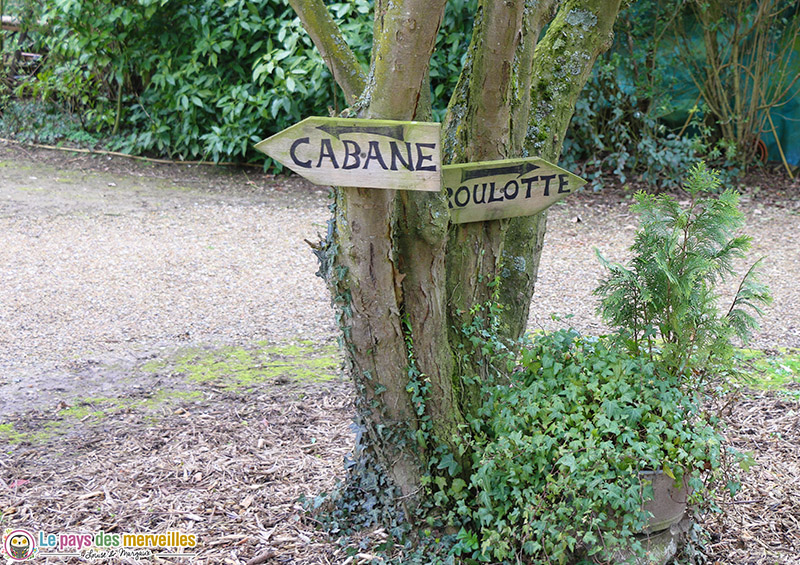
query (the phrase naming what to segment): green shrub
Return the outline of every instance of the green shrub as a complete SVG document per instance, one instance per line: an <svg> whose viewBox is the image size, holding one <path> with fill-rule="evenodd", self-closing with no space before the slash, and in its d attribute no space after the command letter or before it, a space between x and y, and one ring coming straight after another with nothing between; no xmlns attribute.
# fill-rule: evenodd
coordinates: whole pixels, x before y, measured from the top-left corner
<svg viewBox="0 0 800 565"><path fill-rule="evenodd" d="M719 175L701 162L692 167L684 184L686 205L670 195L654 196L639 192L634 210L641 218L628 265L612 264L600 257L609 272L595 292L600 296L600 311L617 332L608 337L586 338L569 329L538 336L515 357L503 345L495 345L491 333L476 335L478 347L487 359L505 356L512 371L509 380L501 372L485 391L486 400L470 426L469 445L474 455L466 495L452 494L457 478L448 484L462 527L453 551L483 561L524 559L539 562L565 563L582 556L624 548L640 549L633 535L643 529L647 519L641 503L652 493L640 483L640 470L660 470L677 481L685 477L698 498L707 497L706 472L719 471L723 461L719 420L703 412L702 404L707 397L703 377L721 377L732 369L733 338L748 339L763 306L770 302L769 290L757 281L755 265L746 272L727 310L719 312L720 283L735 273L732 262L743 257L751 240L738 233L744 223L735 191L720 191ZM722 474L731 493L739 488L728 465ZM743 458L733 451L730 461Z"/></svg>
<svg viewBox="0 0 800 565"><path fill-rule="evenodd" d="M74 115L65 115L61 109L52 102L35 100L12 100L3 104L3 111L0 115L0 136L16 139L23 142L47 144L57 144L66 140L71 144L83 146L95 146L101 141L100 136L85 130L78 117Z"/></svg>
<svg viewBox="0 0 800 565"><path fill-rule="evenodd" d="M132 153L156 153L184 159L237 160L264 160L251 145L311 115L328 115L343 110L343 97L298 19L285 0L124 0L46 0L42 9L41 50L50 52L43 70L19 89L17 94L55 102L67 113L78 117L88 131L105 134L113 148ZM444 21L431 71L436 116L441 117L462 65L471 21L475 0L452 1ZM328 7L366 70L372 39L371 0L331 3Z"/></svg>
<svg viewBox="0 0 800 565"><path fill-rule="evenodd" d="M756 318L771 301L768 288L758 281L758 261L746 271L727 310L719 311L722 294L721 284L735 274L734 260L744 258L751 240L747 235L736 235L743 226L743 215L738 208L738 194L732 190L722 191L718 173L700 162L692 168L684 185L686 205L667 193L657 196L639 192L632 210L640 214L640 225L631 248L633 255L626 265L609 263L598 251L598 256L607 269L607 274L595 291L601 300L599 310L605 320L613 327L627 335L628 345L634 353L644 352L660 361L671 373L687 378L697 376L723 374L730 369L733 350L732 339L737 338L746 343L752 331L758 327Z"/></svg>
<svg viewBox="0 0 800 565"><path fill-rule="evenodd" d="M533 562L565 563L581 554L593 554L618 547L638 548L633 535L642 530L648 517L642 508L643 499L652 495L652 486L643 486L638 473L642 470L660 470L680 480L684 475L697 492L702 490L701 470L717 468L719 461L720 437L700 412L699 399L683 390L678 379L647 357L632 355L612 339L583 338L573 330L563 330L536 337L531 345L522 349L520 365L510 380L493 386L481 411L481 422L474 440L479 444L469 484L469 496L459 502L459 511L466 520L455 550L482 561L513 561L517 555Z"/></svg>
<svg viewBox="0 0 800 565"><path fill-rule="evenodd" d="M82 110L89 113L88 128L110 132L117 121L125 136L116 142L120 149L135 153L154 152L182 158L233 159L246 158L253 142L292 123L319 101L329 99L332 85L328 74L286 2L232 0L224 2L209 0L194 3L174 0L131 0L123 3L106 0L51 0L45 13L51 57L45 73L40 74L40 81L53 87L39 90L56 98L75 95L77 90L53 82L52 77L77 75L100 86L99 107L95 113L84 98ZM347 6L365 11L366 0Z"/></svg>
<svg viewBox="0 0 800 565"><path fill-rule="evenodd" d="M592 75L576 105L575 112L565 140L562 155L562 165L573 170L579 170L595 190L602 188L611 176L623 185L631 178L655 186L674 187L697 159L706 149L704 139L698 128L691 129L692 133L679 136L661 120L673 110L672 102L662 94L657 94L645 85L631 83L633 75L633 64L626 54L611 51L594 65Z"/></svg>

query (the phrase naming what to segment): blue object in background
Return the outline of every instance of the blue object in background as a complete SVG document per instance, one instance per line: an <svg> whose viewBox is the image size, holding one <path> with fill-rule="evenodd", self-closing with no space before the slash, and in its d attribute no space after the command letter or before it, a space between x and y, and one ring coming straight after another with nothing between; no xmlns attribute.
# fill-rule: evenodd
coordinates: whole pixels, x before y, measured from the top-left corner
<svg viewBox="0 0 800 565"><path fill-rule="evenodd" d="M793 96L786 104L771 110L770 115L774 124L777 135L786 160L791 167L800 167L800 85L795 85ZM781 161L780 154L776 140L768 121L765 125L765 131L760 135L767 148L769 161Z"/></svg>

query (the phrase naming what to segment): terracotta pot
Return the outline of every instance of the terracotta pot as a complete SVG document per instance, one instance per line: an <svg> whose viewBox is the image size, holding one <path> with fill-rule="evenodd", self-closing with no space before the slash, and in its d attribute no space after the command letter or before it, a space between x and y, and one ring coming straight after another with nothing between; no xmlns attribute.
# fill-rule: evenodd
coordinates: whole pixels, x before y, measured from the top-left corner
<svg viewBox="0 0 800 565"><path fill-rule="evenodd" d="M653 497L643 501L643 509L652 515L643 531L646 535L664 530L677 523L682 519L686 511L689 493L688 478L684 476L682 482L677 482L662 471L640 471L639 475L643 484L652 483Z"/></svg>

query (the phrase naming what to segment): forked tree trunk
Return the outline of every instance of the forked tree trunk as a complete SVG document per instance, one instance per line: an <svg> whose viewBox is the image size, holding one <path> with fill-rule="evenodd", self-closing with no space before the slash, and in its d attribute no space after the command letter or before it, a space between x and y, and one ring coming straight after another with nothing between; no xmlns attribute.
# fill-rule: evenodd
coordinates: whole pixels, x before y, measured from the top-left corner
<svg viewBox="0 0 800 565"><path fill-rule="evenodd" d="M452 444L465 415L476 409L485 368L478 355L463 355L466 343L461 327L472 322L472 309L490 300L496 280L505 337L517 338L526 326L545 230L545 214L515 219L450 225L447 198L440 193L337 187L331 232L318 253L337 311L346 361L357 390L357 409L363 428L360 453L378 462L405 499L413 503L430 453L425 437ZM479 4L469 55L443 124L444 161L456 163L536 155L555 163L579 93L598 54L609 47L620 0L541 0L537 2L484 0ZM445 0L376 0L372 62L366 79L320 0L290 0L343 90L357 116L376 119L425 120L430 117L428 67L445 6ZM536 43L548 22L547 34Z"/></svg>

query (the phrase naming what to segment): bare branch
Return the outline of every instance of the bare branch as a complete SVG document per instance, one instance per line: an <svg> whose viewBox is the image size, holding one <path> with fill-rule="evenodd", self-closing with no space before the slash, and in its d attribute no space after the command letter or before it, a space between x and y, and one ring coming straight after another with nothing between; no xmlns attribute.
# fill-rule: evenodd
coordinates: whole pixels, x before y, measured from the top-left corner
<svg viewBox="0 0 800 565"><path fill-rule="evenodd" d="M365 73L354 54L345 41L339 29L322 0L288 0L291 6L297 14L336 81L342 89L346 97L348 104L353 104L363 92L366 85Z"/></svg>

